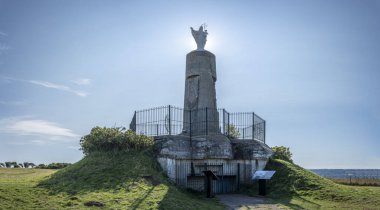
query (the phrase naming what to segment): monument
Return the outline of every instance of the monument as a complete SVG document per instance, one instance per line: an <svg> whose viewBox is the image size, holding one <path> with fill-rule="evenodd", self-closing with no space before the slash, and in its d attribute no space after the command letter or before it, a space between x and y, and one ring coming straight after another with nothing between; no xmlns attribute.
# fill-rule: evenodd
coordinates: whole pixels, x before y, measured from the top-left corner
<svg viewBox="0 0 380 210"><path fill-rule="evenodd" d="M184 112L184 131L189 133L189 124L196 122L201 122L200 119L205 119L209 122L207 128L207 133L214 133L218 131L218 117L219 115L217 110L216 97L215 83L217 79L216 68L215 55L208 51L204 50L207 39L208 32L203 30L203 26L200 26L198 32L191 28L192 33L197 45L197 49L187 54L186 59L186 74L185 85L184 108L185 110L192 111L191 116L189 112ZM206 128L207 127L200 123L197 125L193 125L193 130L191 131L195 134L200 133L204 133Z"/></svg>
<svg viewBox="0 0 380 210"><path fill-rule="evenodd" d="M206 191L205 185L212 186L212 193L234 192L241 184L253 182L254 173L259 170L263 170L269 158L274 152L265 144L265 121L253 112L231 113L217 107L215 84L217 80L215 55L205 49L208 33L204 26L200 26L198 30L190 29L198 48L186 54L186 68L184 102L184 108L169 106L154 108L135 112L129 128L138 133L154 137L157 160L169 178L179 186L199 191ZM213 180L205 176L205 172L211 173L217 176Z"/></svg>

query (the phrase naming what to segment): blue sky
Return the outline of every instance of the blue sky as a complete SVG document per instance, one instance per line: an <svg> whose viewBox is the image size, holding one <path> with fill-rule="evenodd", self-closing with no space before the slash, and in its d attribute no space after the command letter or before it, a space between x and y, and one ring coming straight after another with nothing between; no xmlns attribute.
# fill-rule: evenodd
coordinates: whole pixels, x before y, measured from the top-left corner
<svg viewBox="0 0 380 210"><path fill-rule="evenodd" d="M97 1L0 1L0 162L11 161L29 161L37 163L64 162L74 162L82 158L78 140L95 126L128 126L134 110L170 104L182 107L184 90L185 55L196 47L188 27L196 27L205 22L209 33L206 49L216 54L218 80L216 86L218 105L232 112L245 111L254 111L267 121L267 142L270 146L283 145L291 148L296 163L307 168L380 168L380 67L380 1L338 0L324 1Z"/></svg>

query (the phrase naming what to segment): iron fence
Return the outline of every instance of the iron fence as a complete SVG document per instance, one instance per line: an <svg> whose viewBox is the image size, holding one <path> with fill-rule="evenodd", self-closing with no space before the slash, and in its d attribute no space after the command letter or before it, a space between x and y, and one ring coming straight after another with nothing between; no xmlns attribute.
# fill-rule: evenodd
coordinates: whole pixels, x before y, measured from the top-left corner
<svg viewBox="0 0 380 210"><path fill-rule="evenodd" d="M136 111L135 112L129 127L137 133L149 136L176 135L181 134L193 136L216 134L222 134L231 138L242 139L253 139L261 141L265 143L265 120L264 120L253 112L246 112L230 113L223 109L216 109L206 108L194 110L185 110L185 109L169 105L170 106L165 106Z"/></svg>

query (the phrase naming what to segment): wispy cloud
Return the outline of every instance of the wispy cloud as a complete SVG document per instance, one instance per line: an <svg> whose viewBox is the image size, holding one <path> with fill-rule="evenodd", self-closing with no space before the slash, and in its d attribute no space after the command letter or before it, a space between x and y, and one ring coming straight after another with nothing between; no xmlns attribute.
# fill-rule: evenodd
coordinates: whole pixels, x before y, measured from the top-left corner
<svg viewBox="0 0 380 210"><path fill-rule="evenodd" d="M0 42L0 55L5 54L10 48L10 46L6 43Z"/></svg>
<svg viewBox="0 0 380 210"><path fill-rule="evenodd" d="M81 78L83 79L72 80L71 82L75 83L73 84L82 85L90 85L91 83L91 79L85 78Z"/></svg>
<svg viewBox="0 0 380 210"><path fill-rule="evenodd" d="M85 97L89 94L85 91L77 90L71 88L71 87L64 85L62 85L46 81L33 80L29 80L19 79L7 76L1 75L0 74L0 78L6 81L10 82L14 81L19 82L26 82L35 85L42 86L42 87L54 89L67 92L74 93L74 94L83 97ZM90 82L89 80L88 82Z"/></svg>
<svg viewBox="0 0 380 210"><path fill-rule="evenodd" d="M32 140L31 142L32 144L43 145L48 144L48 142L41 140Z"/></svg>
<svg viewBox="0 0 380 210"><path fill-rule="evenodd" d="M5 51L9 49L10 49L9 45L5 43L0 43L0 51Z"/></svg>
<svg viewBox="0 0 380 210"><path fill-rule="evenodd" d="M60 125L56 123L44 120L33 119L26 117L20 117L18 118L6 118L0 120L0 133L6 133L16 135L27 135L44 137L51 141L58 141L74 139L78 138L80 135L76 134L71 129L65 128Z"/></svg>
<svg viewBox="0 0 380 210"><path fill-rule="evenodd" d="M48 145L53 144L55 143L47 140L20 140L22 141L16 140L12 140L14 141L6 142L10 145L21 145L19 146L28 145Z"/></svg>
<svg viewBox="0 0 380 210"><path fill-rule="evenodd" d="M27 102L23 101L0 101L0 105L17 105L15 106L22 105L23 105Z"/></svg>
<svg viewBox="0 0 380 210"><path fill-rule="evenodd" d="M88 93L84 91L80 91L72 89L70 87L53 83L45 81L43 81L29 80L28 82L36 85L43 86L43 87L55 89L64 91L73 93L77 95L82 97L86 97L88 94Z"/></svg>
<svg viewBox="0 0 380 210"><path fill-rule="evenodd" d="M10 47L7 43L3 42L0 42L0 56L6 53L10 48ZM0 32L0 38L3 37L9 36L7 34L1 31Z"/></svg>
<svg viewBox="0 0 380 210"><path fill-rule="evenodd" d="M20 80L7 76L3 75L0 75L0 78L6 81L20 81Z"/></svg>

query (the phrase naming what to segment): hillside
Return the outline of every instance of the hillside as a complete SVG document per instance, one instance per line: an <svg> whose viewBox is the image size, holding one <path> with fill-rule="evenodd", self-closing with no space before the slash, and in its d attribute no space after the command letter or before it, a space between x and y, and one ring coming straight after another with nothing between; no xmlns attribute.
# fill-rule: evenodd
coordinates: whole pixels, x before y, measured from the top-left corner
<svg viewBox="0 0 380 210"><path fill-rule="evenodd" d="M107 209L216 209L223 209L223 206L216 201L207 199L202 195L194 195L178 189L169 183L154 160L153 155L147 152L140 152L132 150L128 152L96 152L86 156L80 161L66 168L56 171L52 170L34 169L1 169L0 174L0 197L2 201L0 204L0 209L31 209L35 208L52 209L73 208L71 209L94 208L103 207Z"/></svg>
<svg viewBox="0 0 380 210"><path fill-rule="evenodd" d="M223 209L222 205L214 199L205 199L204 195L194 194L178 189L167 181L151 153L132 150L126 152L95 152L86 156L79 162L60 170L34 169L0 169L0 209L86 209L90 208L121 209ZM364 187L339 185L314 173L288 162L280 160L271 160L267 166L266 170L276 170L276 173L268 183L268 195L273 203L279 203L294 209L379 209L380 203L380 187ZM242 192L252 195L257 195L257 185L245 187Z"/></svg>
<svg viewBox="0 0 380 210"><path fill-rule="evenodd" d="M337 184L330 180L322 177L301 167L286 161L276 159L274 160L270 160L266 167L266 170L275 170L276 172L272 179L268 183L268 197L272 198L274 202L278 202L295 209L304 208L309 209L330 208L337 209L345 208L374 209L378 209L380 205L380 187L369 187L349 186ZM252 195L257 194L257 186L252 187L245 191Z"/></svg>

